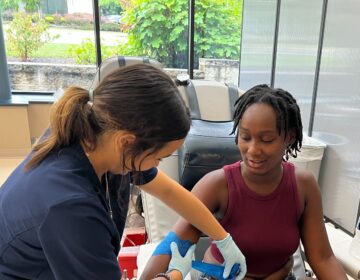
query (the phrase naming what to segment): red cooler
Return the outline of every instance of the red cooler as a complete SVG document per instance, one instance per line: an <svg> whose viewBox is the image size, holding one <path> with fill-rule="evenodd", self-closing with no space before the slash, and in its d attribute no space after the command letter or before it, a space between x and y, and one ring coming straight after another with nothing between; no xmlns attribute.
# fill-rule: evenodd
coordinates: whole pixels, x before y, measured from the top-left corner
<svg viewBox="0 0 360 280"><path fill-rule="evenodd" d="M121 242L121 249L118 256L118 260L122 273L125 269L127 272L127 278L131 279L132 278L137 276L137 264L136 262L139 251L140 245L146 244L147 236L144 228L127 228L124 232Z"/></svg>

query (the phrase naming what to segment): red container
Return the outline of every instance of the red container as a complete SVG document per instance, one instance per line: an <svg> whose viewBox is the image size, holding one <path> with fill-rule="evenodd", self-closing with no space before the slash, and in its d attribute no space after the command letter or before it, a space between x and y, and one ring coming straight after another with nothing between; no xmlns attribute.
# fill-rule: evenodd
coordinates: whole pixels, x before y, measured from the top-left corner
<svg viewBox="0 0 360 280"><path fill-rule="evenodd" d="M146 233L144 228L137 229L126 229L123 235L121 242L121 249L118 256L118 261L122 271L122 274L126 269L127 273L127 278L132 279L130 278L136 277L137 271L137 265L136 261L140 246L141 245L145 244L147 237Z"/></svg>

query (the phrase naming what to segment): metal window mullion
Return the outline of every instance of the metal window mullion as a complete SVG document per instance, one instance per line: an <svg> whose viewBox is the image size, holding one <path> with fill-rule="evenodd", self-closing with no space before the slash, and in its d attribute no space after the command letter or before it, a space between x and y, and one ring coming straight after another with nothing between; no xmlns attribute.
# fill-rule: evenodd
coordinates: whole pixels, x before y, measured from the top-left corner
<svg viewBox="0 0 360 280"><path fill-rule="evenodd" d="M93 9L94 29L95 40L96 56L96 62L98 67L99 67L102 61L101 56L101 51L100 32L100 22L99 5L99 1L97 0L93 0Z"/></svg>
<svg viewBox="0 0 360 280"><path fill-rule="evenodd" d="M270 86L273 87L274 87L275 75L276 68L277 52L278 40L279 26L280 16L281 0L277 0L276 14L275 19L274 41L273 44L272 63L271 73Z"/></svg>
<svg viewBox="0 0 360 280"><path fill-rule="evenodd" d="M311 106L310 117L308 130L308 134L311 138L312 135L314 123L314 118L316 105L318 86L320 70L323 44L326 19L328 0L323 0L322 12L321 19L319 35L319 36L316 65L315 72L313 90Z"/></svg>
<svg viewBox="0 0 360 280"><path fill-rule="evenodd" d="M10 86L9 73L8 69L7 62L5 47L3 32L3 28L1 16L1 12L0 14L0 103L10 101L11 99L11 90Z"/></svg>
<svg viewBox="0 0 360 280"><path fill-rule="evenodd" d="M238 86L240 89L240 83L241 67L242 49L243 33L244 15L245 0L243 0L242 7L242 15L240 31L241 32L240 37L240 46L239 59L239 63L238 80Z"/></svg>
<svg viewBox="0 0 360 280"><path fill-rule="evenodd" d="M189 13L188 18L189 16L188 23L189 36L188 45L188 74L191 80L192 78L193 80L194 60L194 26L195 6L195 0L189 0L188 4L189 8Z"/></svg>

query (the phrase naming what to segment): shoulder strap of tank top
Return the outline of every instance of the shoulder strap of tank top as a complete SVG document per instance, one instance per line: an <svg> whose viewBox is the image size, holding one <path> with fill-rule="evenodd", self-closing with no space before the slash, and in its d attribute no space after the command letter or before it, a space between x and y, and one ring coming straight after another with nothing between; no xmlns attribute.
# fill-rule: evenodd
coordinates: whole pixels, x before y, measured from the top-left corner
<svg viewBox="0 0 360 280"><path fill-rule="evenodd" d="M299 219L301 215L300 210L300 202L298 188L296 180L295 168L296 168L294 164L290 162L286 162L283 166L284 166L284 171L288 177L289 182L291 182L291 189L293 193L294 201L295 199L296 211L297 219Z"/></svg>

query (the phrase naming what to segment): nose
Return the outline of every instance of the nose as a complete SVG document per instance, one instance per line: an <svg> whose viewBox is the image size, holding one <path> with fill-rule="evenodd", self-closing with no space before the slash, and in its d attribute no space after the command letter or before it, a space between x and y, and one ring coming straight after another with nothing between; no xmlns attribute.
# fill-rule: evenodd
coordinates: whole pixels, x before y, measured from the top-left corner
<svg viewBox="0 0 360 280"><path fill-rule="evenodd" d="M249 142L248 146L247 153L251 155L257 155L261 154L261 147L259 143L257 141L253 140Z"/></svg>

